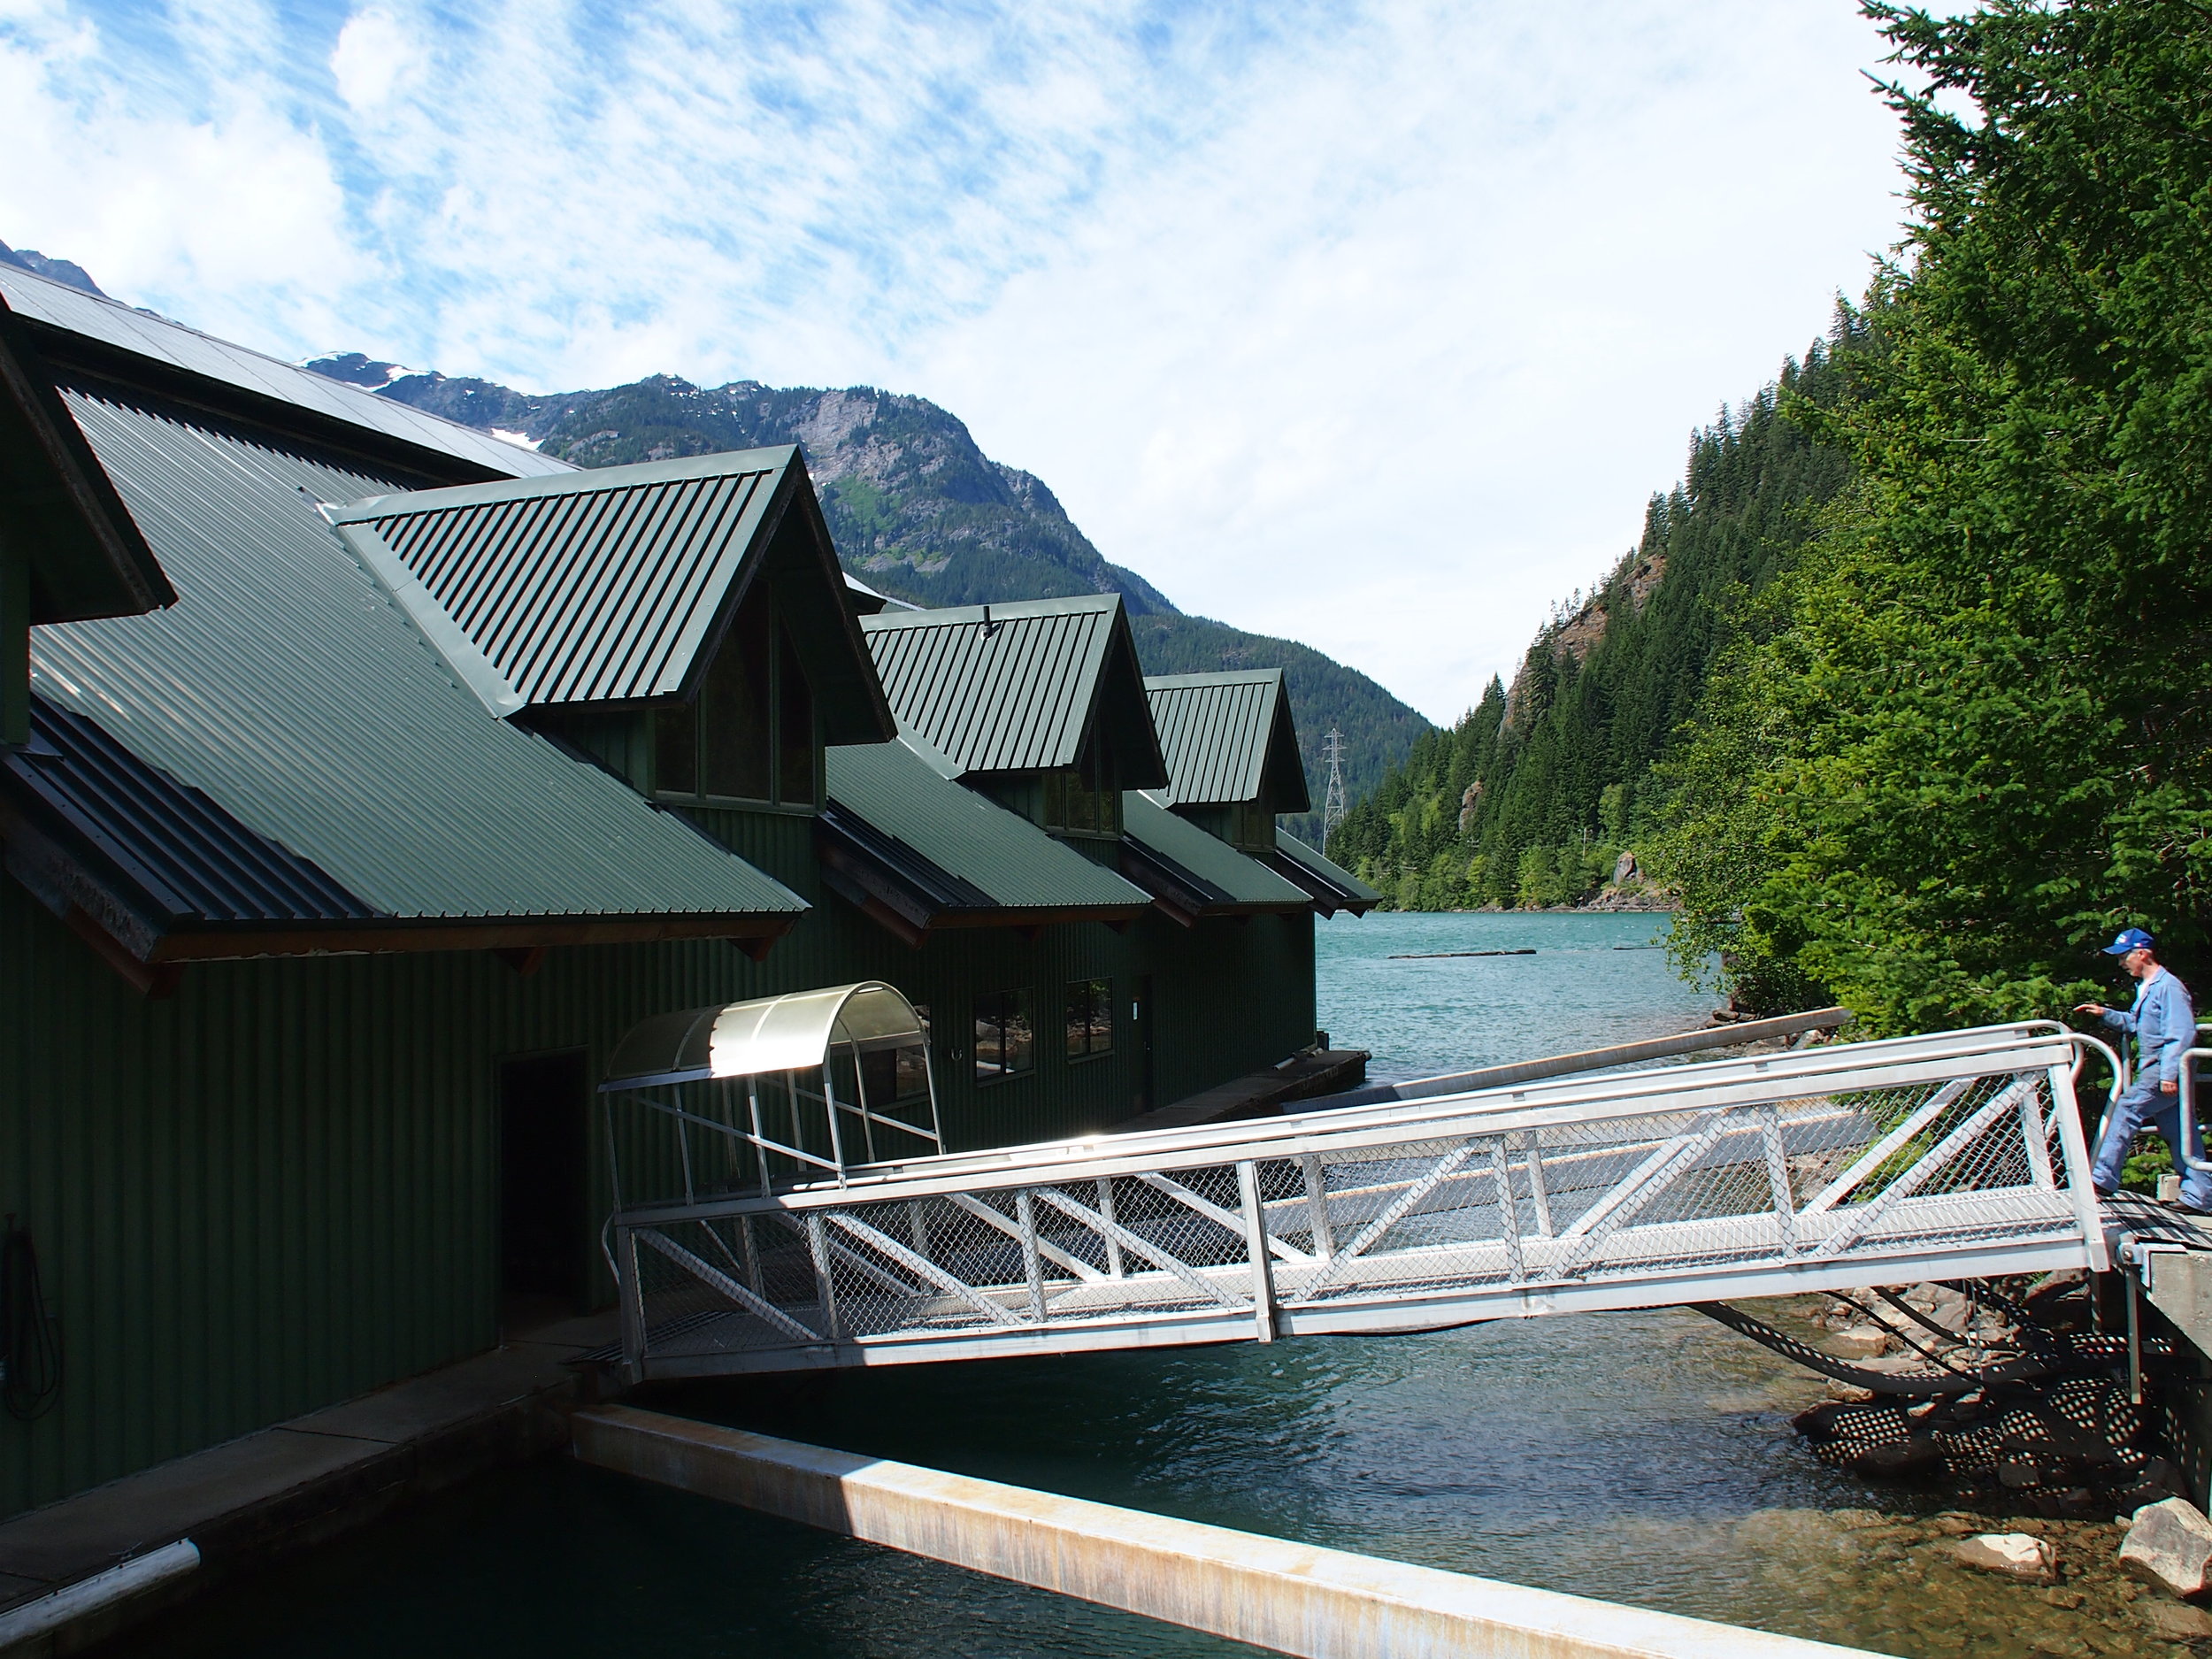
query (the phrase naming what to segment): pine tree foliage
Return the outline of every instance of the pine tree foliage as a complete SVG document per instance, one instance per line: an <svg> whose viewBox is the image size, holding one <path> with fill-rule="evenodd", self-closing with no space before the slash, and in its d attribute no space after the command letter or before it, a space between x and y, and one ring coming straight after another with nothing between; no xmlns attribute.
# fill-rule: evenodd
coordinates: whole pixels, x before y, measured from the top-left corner
<svg viewBox="0 0 2212 1659"><path fill-rule="evenodd" d="M1833 350L1858 325L1847 311L1831 338L1786 365L1778 380L1694 435L1683 480L1649 503L1642 536L1594 594L1561 607L1531 646L1510 690L1496 679L1456 726L1417 738L1408 759L1345 818L1329 852L1409 909L1548 906L1577 902L1593 893L1648 830L1652 767L1671 751L1747 596L1763 589L1814 531L1817 510L1845 485L1848 470L1839 449L1813 441L1787 411L1836 396Z"/></svg>
<svg viewBox="0 0 2212 1659"><path fill-rule="evenodd" d="M2149 926L2185 979L2203 963L2212 926L2212 10L2194 0L1993 0L1964 18L1872 4L1903 68L1887 94L1904 123L1914 211L1906 264L1878 280L1863 337L1839 360L1849 390L1809 424L1851 457L1855 480L1799 566L1772 589L1764 624L1717 675L1697 740L1676 757L1669 827L1657 850L1685 898L1676 934L1686 957L1717 949L1740 998L1761 1004L1836 996L1878 1031L2055 1013L2091 993L2097 940L2123 923Z"/></svg>

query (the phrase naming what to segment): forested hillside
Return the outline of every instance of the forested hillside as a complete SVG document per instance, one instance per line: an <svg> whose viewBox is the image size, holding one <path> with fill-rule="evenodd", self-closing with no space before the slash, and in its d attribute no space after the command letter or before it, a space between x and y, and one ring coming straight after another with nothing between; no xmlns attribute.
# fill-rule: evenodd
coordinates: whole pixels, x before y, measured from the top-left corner
<svg viewBox="0 0 2212 1659"><path fill-rule="evenodd" d="M1739 996L1759 1006L1839 996L1879 1031L2055 1013L2085 996L2116 999L2094 947L2123 923L2147 926L2202 999L2212 867L2212 12L2191 0L2001 0L1967 19L1876 8L1916 87L1889 92L1905 123L1914 214L1909 261L1876 284L1863 339L1839 359L1847 395L1806 417L1820 441L1847 451L1857 480L1797 565L1772 587L1701 709L1698 741L1675 761L1656 854L1685 899L1676 933L1687 960L1719 949Z"/></svg>
<svg viewBox="0 0 2212 1659"><path fill-rule="evenodd" d="M1370 787L1430 725L1373 680L1301 644L1185 615L1142 577L1102 557L1041 479L987 457L960 419L926 399L870 388L775 388L748 380L707 388L666 375L605 389L532 396L486 380L411 372L355 353L318 359L307 366L464 423L514 436L582 466L608 465L793 442L802 445L833 539L849 569L875 589L918 604L944 606L1119 591L1125 600L1148 672L1175 673L1248 667L1284 667L1317 807L1325 774L1321 743L1333 726L1345 734L1348 789ZM1289 821L1293 833L1316 833L1317 818Z"/></svg>
<svg viewBox="0 0 2212 1659"><path fill-rule="evenodd" d="M1819 508L1844 485L1848 468L1839 449L1814 442L1783 409L1834 401L1839 384L1832 353L1855 326L1848 315L1839 321L1836 337L1786 366L1778 381L1694 436L1685 479L1649 504L1642 536L1595 594L1564 605L1532 643L1510 689L1496 680L1455 727L1419 736L1408 760L1347 816L1331 843L1331 854L1390 893L1401 908L1547 906L1580 902L1596 890L1651 826L1651 769L1669 753L1746 596L1760 591L1813 533Z"/></svg>
<svg viewBox="0 0 2212 1659"><path fill-rule="evenodd" d="M1454 732L1428 736L1333 843L1412 903L1557 902L1587 891L1616 843L1630 842L1679 897L1672 942L1686 972L1714 960L1740 1004L1763 1010L1841 1000L1876 1033L2044 1015L2117 995L2097 944L2124 924L2150 927L2167 962L2203 991L2212 964L2212 11L2190 0L1995 0L1958 19L1870 4L1903 67L1884 94L1903 119L1912 212L1905 247L1824 350L1735 419L1699 435L1682 489L1654 505L1645 540L1597 595L1543 632L1510 694L1496 684Z"/></svg>

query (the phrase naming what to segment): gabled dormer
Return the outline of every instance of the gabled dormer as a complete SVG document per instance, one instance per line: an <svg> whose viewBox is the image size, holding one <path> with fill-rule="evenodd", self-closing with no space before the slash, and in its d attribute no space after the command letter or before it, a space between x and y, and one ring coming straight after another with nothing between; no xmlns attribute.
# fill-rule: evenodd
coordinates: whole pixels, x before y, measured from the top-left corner
<svg viewBox="0 0 2212 1659"><path fill-rule="evenodd" d="M1277 849L1276 815L1310 810L1303 767L1281 671L1271 670L1149 678L1144 681L1171 780L1152 799L1240 850L1265 855Z"/></svg>
<svg viewBox="0 0 2212 1659"><path fill-rule="evenodd" d="M943 771L1057 836L1107 845L1118 842L1122 832L1121 792L1161 787L1169 778L1145 695L1141 673L1119 595L1103 595L987 606L881 613L861 619L889 702L904 732L931 756L943 757Z"/></svg>
<svg viewBox="0 0 2212 1659"><path fill-rule="evenodd" d="M326 510L336 529L495 718L518 719L586 751L643 793L672 803L765 805L811 812L823 801L823 746L881 742L896 733L798 450L783 447L384 496Z"/></svg>
<svg viewBox="0 0 2212 1659"><path fill-rule="evenodd" d="M39 625L142 614L176 603L177 595L58 393L52 376L7 305L0 298L0 749L30 741L29 629Z"/></svg>

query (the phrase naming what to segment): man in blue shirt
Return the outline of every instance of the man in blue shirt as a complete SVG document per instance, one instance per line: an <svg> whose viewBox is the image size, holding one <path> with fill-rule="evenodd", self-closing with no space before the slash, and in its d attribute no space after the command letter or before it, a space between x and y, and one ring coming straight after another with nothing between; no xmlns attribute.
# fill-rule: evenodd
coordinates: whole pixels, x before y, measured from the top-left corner
<svg viewBox="0 0 2212 1659"><path fill-rule="evenodd" d="M2098 1016L2106 1026L2135 1034L2138 1057L2134 1081L2116 1102L2093 1165L2093 1179L2099 1192L2108 1195L2117 1189L2129 1146L2140 1129L2153 1126L2165 1141L2183 1178L2181 1208L2193 1213L2212 1213L2212 1174L2187 1167L2183 1156L2178 1095L2185 1051L2196 1045L2196 1018L2188 987L2156 960L2154 939L2140 927L2124 929L2103 953L2119 957L2125 971L2140 982L2132 1010L2121 1011L2093 1002L2078 1005L2075 1011ZM2201 1158L2202 1146L2189 1149Z"/></svg>

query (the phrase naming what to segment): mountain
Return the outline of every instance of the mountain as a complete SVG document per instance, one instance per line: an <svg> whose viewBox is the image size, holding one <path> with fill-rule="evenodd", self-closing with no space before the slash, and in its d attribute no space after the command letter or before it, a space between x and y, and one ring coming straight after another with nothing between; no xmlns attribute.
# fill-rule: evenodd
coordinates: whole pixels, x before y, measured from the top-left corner
<svg viewBox="0 0 2212 1659"><path fill-rule="evenodd" d="M102 297L107 297L81 266L68 260L52 257L34 250L15 250L0 242L0 261Z"/></svg>
<svg viewBox="0 0 2212 1659"><path fill-rule="evenodd" d="M1814 439L1789 412L1832 403L1842 389L1835 354L1853 340L1855 319L1847 312L1832 334L1754 397L1693 437L1686 478L1649 503L1643 534L1594 594L1563 603L1532 642L1509 688L1496 680L1454 730L1419 735L1408 756L1340 826L1330 855L1392 895L1400 908L1535 907L1581 902L1650 841L1661 769L1678 747L1717 660L1740 633L1745 599L1764 588L1816 531L1819 511L1849 481L1850 466L1839 449Z"/></svg>
<svg viewBox="0 0 2212 1659"><path fill-rule="evenodd" d="M585 466L603 466L787 442L802 446L833 539L849 569L876 590L919 605L944 606L1115 592L1123 595L1148 672L1180 673L1251 667L1284 668L1317 810L1327 779L1321 748L1331 728L1343 733L1348 798L1356 798L1406 755L1429 722L1370 679L1305 646L1183 613L1149 581L1101 556L1041 479L987 457L956 416L924 398L872 388L778 388L747 380L706 388L665 374L606 389L532 396L480 379L447 377L349 353L311 360L308 368ZM1316 835L1318 817L1288 821L1294 833Z"/></svg>

